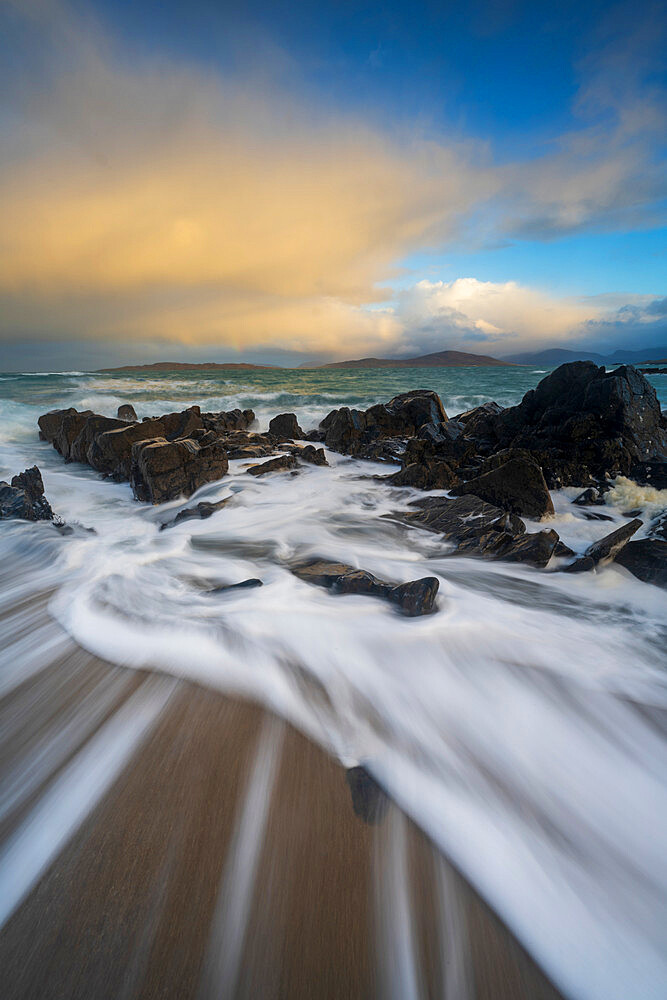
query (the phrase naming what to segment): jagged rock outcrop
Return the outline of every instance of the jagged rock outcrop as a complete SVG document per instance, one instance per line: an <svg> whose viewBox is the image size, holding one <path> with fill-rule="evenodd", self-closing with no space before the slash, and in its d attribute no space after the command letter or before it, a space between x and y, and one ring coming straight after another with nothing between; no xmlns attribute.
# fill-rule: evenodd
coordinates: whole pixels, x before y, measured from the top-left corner
<svg viewBox="0 0 667 1000"><path fill-rule="evenodd" d="M203 428L199 407L191 407L183 411L167 414L161 417L149 418L137 423L106 431L96 436L88 450L88 463L97 470L121 480L130 478L133 444L155 438L163 438L170 442L180 438L190 438L194 431Z"/></svg>
<svg viewBox="0 0 667 1000"><path fill-rule="evenodd" d="M528 449L542 468L549 488L585 484L615 474L642 476L642 471L648 464L667 457L667 422L661 413L654 387L630 364L608 373L591 362L573 362L561 366L542 380L536 388L527 392L520 404L505 409L485 421L483 427L466 432L474 437L481 451L497 451L508 447Z"/></svg>
<svg viewBox="0 0 667 1000"><path fill-rule="evenodd" d="M70 460L82 463L89 463L88 452L97 436L107 431L128 427L128 420L117 418L109 418L101 415L93 414L85 420L78 435L72 443L69 455Z"/></svg>
<svg viewBox="0 0 667 1000"><path fill-rule="evenodd" d="M209 438L204 437L197 441L190 438L181 438L171 441L161 438L135 442L132 446L130 480L135 497L140 500L158 504L184 496L188 497L204 484L221 479L226 474L228 467L227 453L219 440L212 431Z"/></svg>
<svg viewBox="0 0 667 1000"><path fill-rule="evenodd" d="M54 520L54 514L49 503L44 495L44 487L40 470L36 465L13 477L10 484L4 481L0 481L0 519L20 519L29 521Z"/></svg>
<svg viewBox="0 0 667 1000"><path fill-rule="evenodd" d="M602 563L609 562L616 558L632 536L642 527L643 522L637 518L627 522L607 535L590 545L582 556L565 568L566 572L574 573L587 571Z"/></svg>
<svg viewBox="0 0 667 1000"><path fill-rule="evenodd" d="M230 411L210 412L200 414L205 429L214 431L220 435L230 431L244 431L248 429L255 420L255 412L251 409L243 410L236 408Z"/></svg>
<svg viewBox="0 0 667 1000"><path fill-rule="evenodd" d="M641 581L665 588L667 587L667 541L654 538L647 538L634 541L629 541L615 558L615 563L622 566Z"/></svg>
<svg viewBox="0 0 667 1000"><path fill-rule="evenodd" d="M432 611L440 582L434 577L428 577L398 585L381 580L370 573L342 563L320 559L316 559L292 567L293 574L306 582L326 588L337 594L353 594L379 597L397 605L405 615L412 617L424 615Z"/></svg>
<svg viewBox="0 0 667 1000"><path fill-rule="evenodd" d="M330 412L320 424L320 430L324 432L324 441L326 445L336 451L362 457L375 457L374 453L363 455L365 449L384 438L401 438L414 436L424 424L446 422L448 418L438 395L430 390L415 390L394 396L387 404L377 404L364 411L344 407Z"/></svg>
<svg viewBox="0 0 667 1000"><path fill-rule="evenodd" d="M138 419L135 409L131 404L121 404L117 410L117 417L122 420L127 421L137 421Z"/></svg>

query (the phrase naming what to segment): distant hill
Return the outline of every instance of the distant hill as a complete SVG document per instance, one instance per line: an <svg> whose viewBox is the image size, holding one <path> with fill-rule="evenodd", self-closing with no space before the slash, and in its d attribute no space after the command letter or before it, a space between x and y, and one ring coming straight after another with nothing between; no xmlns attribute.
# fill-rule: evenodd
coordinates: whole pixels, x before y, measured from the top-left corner
<svg viewBox="0 0 667 1000"><path fill-rule="evenodd" d="M316 367L325 369L346 368L399 368L422 367L450 367L473 366L509 366L512 362L499 360L488 356L472 354L454 351L442 351L418 357L406 359L387 359L369 358L325 364Z"/></svg>
<svg viewBox="0 0 667 1000"><path fill-rule="evenodd" d="M268 369L275 370L275 366L244 363L193 363L159 362L150 364L136 365L99 369L98 371L104 373L129 372L187 371L204 371L233 369L240 370Z"/></svg>
<svg viewBox="0 0 667 1000"><path fill-rule="evenodd" d="M599 365L612 365L627 362L634 364L640 362L647 363L653 358L667 355L667 347L653 347L640 350L616 350L613 354L605 355L584 350L549 349L538 352L529 352L508 356L505 360L518 364L527 365L552 367L568 362L579 360L587 360L592 361Z"/></svg>

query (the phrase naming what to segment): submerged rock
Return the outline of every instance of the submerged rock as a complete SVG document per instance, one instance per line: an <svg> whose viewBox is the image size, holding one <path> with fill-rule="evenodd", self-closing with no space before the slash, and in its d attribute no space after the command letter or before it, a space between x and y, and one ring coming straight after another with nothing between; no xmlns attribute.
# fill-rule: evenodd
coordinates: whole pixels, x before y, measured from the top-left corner
<svg viewBox="0 0 667 1000"><path fill-rule="evenodd" d="M163 503L168 500L175 500L181 496L190 496L203 485L223 478L228 469L227 453L217 437L210 441L195 441L190 438L180 438L175 441L167 441L163 438L155 438L149 441L137 441L132 448L132 462L130 481L136 500L147 500L151 503Z"/></svg>
<svg viewBox="0 0 667 1000"><path fill-rule="evenodd" d="M10 484L0 480L0 519L18 519L30 521L54 520L54 514L44 494L44 489L41 473L37 466L32 467L13 477Z"/></svg>
<svg viewBox="0 0 667 1000"><path fill-rule="evenodd" d="M389 798L381 787L362 764L346 770L346 778L351 794L354 813L365 822L372 825L379 823L384 819L389 805Z"/></svg>
<svg viewBox="0 0 667 1000"><path fill-rule="evenodd" d="M299 578L309 583L327 588L338 594L350 594L374 596L390 601L400 607L404 614L411 617L424 615L432 611L440 582L434 577L428 577L398 585L381 580L369 572L357 569L347 564L320 559L315 559L305 563L292 567L292 572Z"/></svg>
<svg viewBox="0 0 667 1000"><path fill-rule="evenodd" d="M641 581L663 587L667 587L667 540L647 538L628 542L616 557L615 562L625 568Z"/></svg>
<svg viewBox="0 0 667 1000"><path fill-rule="evenodd" d="M160 525L160 531L167 529L185 521L195 519L206 519L212 516L216 512L222 509L232 497L230 496L216 502L201 501L193 507L183 509L171 520L164 522Z"/></svg>
<svg viewBox="0 0 667 1000"><path fill-rule="evenodd" d="M253 476L260 476L269 473L293 470L297 468L297 461L295 456L288 454L270 460L261 464L252 466L246 471Z"/></svg>
<svg viewBox="0 0 667 1000"><path fill-rule="evenodd" d="M210 589L207 593L214 594L220 594L243 589L252 589L263 586L263 580L256 578L250 578L237 583L221 585Z"/></svg>

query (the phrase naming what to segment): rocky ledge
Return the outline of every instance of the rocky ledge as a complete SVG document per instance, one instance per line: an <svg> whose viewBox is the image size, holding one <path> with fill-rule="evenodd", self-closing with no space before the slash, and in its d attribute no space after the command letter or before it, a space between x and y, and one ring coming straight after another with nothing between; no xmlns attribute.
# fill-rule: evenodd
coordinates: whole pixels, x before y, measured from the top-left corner
<svg viewBox="0 0 667 1000"><path fill-rule="evenodd" d="M585 487L573 503L590 519L606 520L608 516L590 508L603 504L610 479L623 474L642 484L667 489L667 422L651 384L631 365L608 372L589 362L573 362L551 372L515 406L503 408L493 401L449 418L435 391L413 390L362 411L345 407L331 411L315 429L305 432L294 413L277 414L264 434L250 429L255 417L252 410L204 413L196 405L179 412L138 420L131 406L120 407L116 418L71 409L51 411L38 419L40 434L68 461L84 462L106 476L129 481L137 499L158 503L189 496L205 484L223 478L231 459L256 460L247 471L258 477L297 472L301 463L327 465L323 444L332 451L374 461L400 463L400 470L379 479L394 487L449 491L450 496L427 497L392 515L402 523L441 534L455 553L580 572L614 560L642 580L664 586L667 575L667 541L658 525L644 525L639 517L614 531L568 565L550 560L574 555L547 523L542 530L528 530L522 518L540 521L554 515L550 491L565 486ZM21 517L32 520L53 517L35 468L0 486L0 517ZM401 586L381 581L366 572L337 564L335 572L302 568L296 574L338 592L369 592L396 602L401 587L421 585L428 605L426 581ZM193 517L208 517L225 503L188 507L165 527ZM643 526L645 538L629 541Z"/></svg>

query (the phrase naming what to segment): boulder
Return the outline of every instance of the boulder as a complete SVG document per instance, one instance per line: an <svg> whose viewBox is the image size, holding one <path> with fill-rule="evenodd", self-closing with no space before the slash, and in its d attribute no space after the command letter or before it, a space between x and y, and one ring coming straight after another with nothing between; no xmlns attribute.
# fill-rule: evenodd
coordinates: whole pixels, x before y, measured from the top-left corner
<svg viewBox="0 0 667 1000"><path fill-rule="evenodd" d="M171 520L164 522L160 525L160 531L167 529L185 521L195 519L206 519L212 516L216 512L220 510L231 500L231 496L216 502L201 501L193 507L183 509Z"/></svg>
<svg viewBox="0 0 667 1000"><path fill-rule="evenodd" d="M0 519L20 519L29 521L54 520L54 514L44 495L44 488L41 474L38 468L35 466L13 477L10 485L4 481L0 482Z"/></svg>
<svg viewBox="0 0 667 1000"><path fill-rule="evenodd" d="M333 450L361 457L376 458L376 453L367 450L376 442L385 438L402 438L415 436L424 424L441 424L448 419L438 395L430 390L416 390L396 395L387 404L377 404L364 411L344 407L330 412L318 426L324 433L325 444Z"/></svg>
<svg viewBox="0 0 667 1000"><path fill-rule="evenodd" d="M53 438L52 443L54 448L64 457L66 461L72 461L72 448L75 441L89 418L93 415L92 411L87 411L64 413L60 425Z"/></svg>
<svg viewBox="0 0 667 1000"><path fill-rule="evenodd" d="M605 503L604 493L601 488L596 486L597 487L589 487L573 499L572 503L579 506L600 505L604 505Z"/></svg>
<svg viewBox="0 0 667 1000"><path fill-rule="evenodd" d="M199 442L186 438L168 441L162 437L151 440L135 442L132 447L130 480L136 499L156 504L191 495L204 484L221 479L227 473L228 463L226 451L217 438L209 442Z"/></svg>
<svg viewBox="0 0 667 1000"><path fill-rule="evenodd" d="M616 558L628 541L644 523L638 519L633 519L591 545L587 548L583 556L565 568L567 572L580 572L589 570L601 563L608 562Z"/></svg>
<svg viewBox="0 0 667 1000"><path fill-rule="evenodd" d="M293 574L306 582L326 588L337 594L350 594L374 596L385 599L399 607L405 615L412 617L424 615L432 612L440 582L434 577L429 577L399 585L383 581L367 571L356 569L350 565L321 559L316 559L309 562L292 567Z"/></svg>
<svg viewBox="0 0 667 1000"><path fill-rule="evenodd" d="M437 461L420 463L416 462L406 465L398 472L389 477L387 481L396 486L407 486L423 490L448 489L455 486L458 482L457 476L446 462Z"/></svg>
<svg viewBox="0 0 667 1000"><path fill-rule="evenodd" d="M229 459L258 458L274 454L276 450L276 443L274 438L266 434L244 431L229 431L221 434L220 439L226 448Z"/></svg>
<svg viewBox="0 0 667 1000"><path fill-rule="evenodd" d="M76 408L68 408L66 409L56 409L48 412L42 415L38 418L39 434L40 439L45 440L52 444L61 425L63 417L67 415L77 414Z"/></svg>
<svg viewBox="0 0 667 1000"><path fill-rule="evenodd" d="M203 429L203 425L198 407L190 407L184 411L167 414L161 417L148 418L138 423L130 424L98 434L88 449L88 462L96 470L120 479L129 479L132 461L132 448L135 443L160 437L170 441L179 438L189 438L193 431Z"/></svg>
<svg viewBox="0 0 667 1000"><path fill-rule="evenodd" d="M534 461L518 456L510 456L504 463L458 485L454 485L452 491L456 495L473 495L504 510L538 520L554 514L554 507L541 469Z"/></svg>
<svg viewBox="0 0 667 1000"><path fill-rule="evenodd" d="M632 541L625 545L615 559L616 563L622 566L640 580L662 587L667 587L667 541L647 538L636 541Z"/></svg>
<svg viewBox="0 0 667 1000"><path fill-rule="evenodd" d="M328 466L328 462L323 448L316 448L312 445L309 444L299 449L295 454L302 460L310 464L318 466Z"/></svg>
<svg viewBox="0 0 667 1000"><path fill-rule="evenodd" d="M134 408L131 404L121 404L117 410L117 416L120 420L127 421L137 421L138 418Z"/></svg>
<svg viewBox="0 0 667 1000"><path fill-rule="evenodd" d="M298 423L295 413L283 413L272 418L269 424L269 433L279 438L290 439L303 439L304 433Z"/></svg>
<svg viewBox="0 0 667 1000"><path fill-rule="evenodd" d="M268 473L292 470L296 469L297 465L296 457L288 454L270 460L261 464L252 466L246 471L253 476L260 476Z"/></svg>
<svg viewBox="0 0 667 1000"><path fill-rule="evenodd" d="M541 467L550 489L568 485L585 485L615 474L628 475L633 468L663 462L667 456L667 421L661 413L654 387L633 367L628 364L608 373L591 362L574 362L560 366L525 395L521 403L497 414L485 428L485 436L493 435L493 451L512 446L530 450Z"/></svg>

